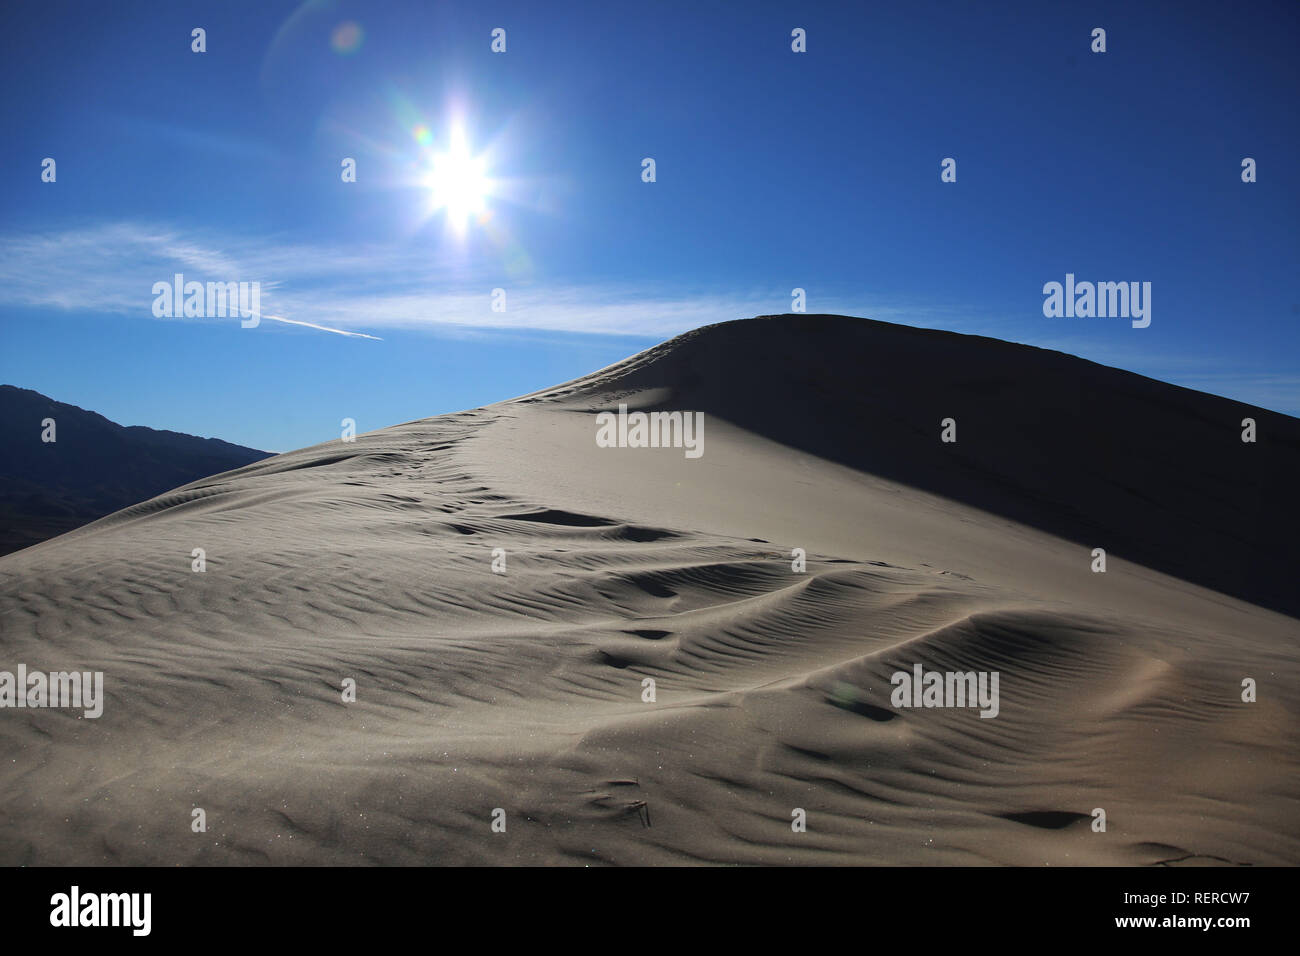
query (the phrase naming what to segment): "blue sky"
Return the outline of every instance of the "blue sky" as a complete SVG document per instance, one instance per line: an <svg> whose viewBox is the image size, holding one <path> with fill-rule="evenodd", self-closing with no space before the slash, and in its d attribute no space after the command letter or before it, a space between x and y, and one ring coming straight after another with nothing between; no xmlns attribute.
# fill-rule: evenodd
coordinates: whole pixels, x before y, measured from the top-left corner
<svg viewBox="0 0 1300 956"><path fill-rule="evenodd" d="M500 400L586 373L696 325L791 309L791 289L806 289L808 312L839 312L1038 345L1300 415L1300 183L1296 183L1299 5L1163 3L658 4L149 2L120 5L7 3L0 194L0 379L133 423L219 437L277 452L337 437L342 417L355 417L360 431ZM154 316L152 286L180 271L191 281L260 281L263 313L313 325ZM1082 280L1152 282L1152 326L1136 330L1123 318L1044 318L1042 285L1070 272ZM431 198L428 171L458 125L484 166L492 192L460 233ZM1258 182L1241 182L1241 158L1257 160ZM1107 53L1090 52L1092 28L1107 30ZM944 157L957 159L957 183L939 181ZM341 182L342 158L357 160L357 182ZM793 28L807 30L807 53L791 52ZM192 28L206 29L207 52L191 52ZM641 182L642 158L655 158L657 182ZM57 160L57 182L41 182L43 158ZM506 53L491 52L491 30L506 29ZM494 288L506 290L506 311L491 311Z"/></svg>

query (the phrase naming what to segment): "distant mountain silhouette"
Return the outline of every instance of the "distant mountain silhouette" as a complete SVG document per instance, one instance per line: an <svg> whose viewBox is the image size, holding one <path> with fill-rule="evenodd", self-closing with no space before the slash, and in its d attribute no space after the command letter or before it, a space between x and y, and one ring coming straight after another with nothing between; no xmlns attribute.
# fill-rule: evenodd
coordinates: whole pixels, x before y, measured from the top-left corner
<svg viewBox="0 0 1300 956"><path fill-rule="evenodd" d="M0 555L27 547L184 484L270 457L270 453L217 440L138 426L121 426L94 412L54 400L31 390L0 384L0 493ZM42 442L42 420L55 419L56 442Z"/></svg>

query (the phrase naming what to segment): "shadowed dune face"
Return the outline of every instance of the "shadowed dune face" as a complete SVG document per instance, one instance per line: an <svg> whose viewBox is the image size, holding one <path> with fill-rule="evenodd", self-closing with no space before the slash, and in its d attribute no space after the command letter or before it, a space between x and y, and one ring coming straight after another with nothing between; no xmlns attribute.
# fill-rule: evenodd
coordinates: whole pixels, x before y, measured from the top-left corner
<svg viewBox="0 0 1300 956"><path fill-rule="evenodd" d="M792 448L985 510L1255 603L1300 618L1300 591L1294 580L1300 560L1300 419L1153 380L1055 352L984 338L828 315L785 315L705 327L586 379L531 397L540 401L644 395L658 405L699 410ZM1255 418L1261 441L1242 442L1242 419ZM957 442L940 443L941 420L955 418Z"/></svg>
<svg viewBox="0 0 1300 956"><path fill-rule="evenodd" d="M1089 572L1089 548L828 453L833 426L874 455L861 403L839 411L832 397L860 393L847 375L849 344L817 331L796 354L805 318L717 326L557 390L479 410L416 422L270 459L171 492L59 539L0 560L0 668L103 670L107 701L98 720L56 709L0 711L0 861L7 863L888 863L909 864L1294 863L1299 669L1296 620L1144 567L1117 548L1106 575ZM689 461L676 449L598 449L592 409L650 401L657 407L706 411L705 455ZM929 671L999 673L999 714L986 720L973 708L898 708L891 700L893 675L919 664ZM797 371L823 365L820 431L796 441L787 381L709 363L768 338ZM888 429L895 454L942 456L937 419L958 417L959 444L979 445L962 409L920 413L900 407ZM879 351L911 334L873 325ZM1260 681L1259 702L1241 701L1242 678ZM206 550L206 571L191 571L191 549ZM1225 528L1224 511L1205 506L1205 522ZM493 809L506 811L506 833L491 831ZM206 811L207 832L191 831L194 809ZM356 702L342 701L343 680L356 681ZM1092 830L1096 808L1107 812L1107 832ZM792 568L792 549L807 551L806 569ZM806 812L807 832L792 830L795 810ZM923 435L903 423L935 417Z"/></svg>

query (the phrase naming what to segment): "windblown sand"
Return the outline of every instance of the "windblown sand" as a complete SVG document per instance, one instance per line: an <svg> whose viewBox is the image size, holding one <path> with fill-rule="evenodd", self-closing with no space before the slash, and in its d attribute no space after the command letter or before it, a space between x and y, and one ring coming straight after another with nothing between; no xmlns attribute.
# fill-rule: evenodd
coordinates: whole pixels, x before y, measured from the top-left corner
<svg viewBox="0 0 1300 956"><path fill-rule="evenodd" d="M107 700L99 720L60 710L0 710L0 864L1104 864L1299 863L1300 621L1110 555L1106 574L1091 573L1090 542L1069 541L978 508L795 449L714 415L706 418L703 457L690 461L680 449L598 449L593 413L617 407L688 408L689 382L676 389L672 347L622 365L548 392L304 449L192 484L0 561L0 668L103 670ZM892 708L890 675L920 662L929 670L1000 672L1000 711ZM1241 701L1242 679L1258 681L1258 701ZM792 549L807 550L807 572L792 571ZM192 549L206 550L206 572L191 571ZM192 832L193 809L205 810L207 832ZM493 809L505 810L506 833L492 832ZM844 440L870 445L872 432L845 431ZM806 810L807 832L791 829L794 809ZM1093 809L1106 810L1106 832L1093 832ZM356 680L356 703L341 699L346 678ZM656 701L643 701L643 679L655 680ZM506 573L491 569L496 548L504 549Z"/></svg>

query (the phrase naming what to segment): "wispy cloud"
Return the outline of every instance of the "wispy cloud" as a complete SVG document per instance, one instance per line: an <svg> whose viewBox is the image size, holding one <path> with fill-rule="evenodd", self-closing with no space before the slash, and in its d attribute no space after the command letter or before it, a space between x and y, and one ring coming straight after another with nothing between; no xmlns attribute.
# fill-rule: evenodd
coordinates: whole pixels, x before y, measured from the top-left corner
<svg viewBox="0 0 1300 956"><path fill-rule="evenodd" d="M705 324L783 309L781 302L761 293L726 295L603 284L511 284L496 276L436 264L426 248L375 245L347 247L204 235L140 223L114 223L58 232L0 237L0 304L133 315L152 320L152 284L182 272L187 280L261 282L264 317L286 324L373 339L379 337L361 330L464 328L560 331L620 335L669 336ZM493 289L504 288L505 310L493 310Z"/></svg>
<svg viewBox="0 0 1300 956"><path fill-rule="evenodd" d="M0 235L0 306L123 314L149 321L221 322L233 319L154 319L152 285L182 271L187 280L261 282L261 316L281 326L374 341L381 330L421 330L459 337L537 331L665 338L711 323L790 310L789 290L773 288L722 291L642 283L511 283L499 274L437 259L428 248L412 244L330 245L184 230L163 225L119 221L51 232ZM1220 357L1152 350L1118 339L1064 334L1051 328L1027 337L1024 322L984 307L959 308L942 302L857 293L837 296L810 289L809 309L819 312L840 312L925 327L988 335L1064 351L1107 364L1293 414L1300 412L1300 382L1262 367L1225 368ZM504 288L506 309L493 311L493 289Z"/></svg>

